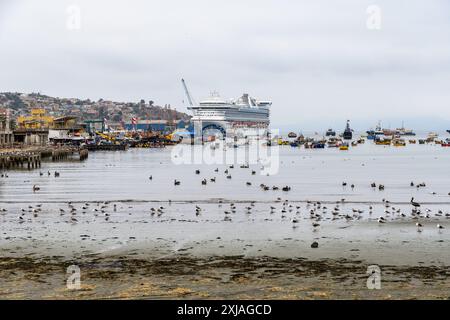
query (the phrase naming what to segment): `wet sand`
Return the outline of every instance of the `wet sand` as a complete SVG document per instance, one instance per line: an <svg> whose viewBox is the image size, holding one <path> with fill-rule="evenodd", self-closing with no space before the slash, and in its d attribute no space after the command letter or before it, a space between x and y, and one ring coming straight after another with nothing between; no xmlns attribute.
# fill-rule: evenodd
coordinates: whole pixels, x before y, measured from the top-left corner
<svg viewBox="0 0 450 320"><path fill-rule="evenodd" d="M241 256L213 256L200 258L181 254L163 258L137 258L131 252L127 255L115 255L109 256L87 255L73 261L65 260L60 257L34 258L6 258L1 259L0 294L1 299L402 299L448 299L450 286L450 268L434 266L380 266L382 271L382 285L380 290L369 290L366 285L367 277L367 265L361 261L323 259L319 260L274 258L265 256L249 258ZM77 290L69 290L66 286L66 267L76 262L81 268L81 288Z"/></svg>
<svg viewBox="0 0 450 320"><path fill-rule="evenodd" d="M386 224L380 224L368 214L362 219L322 219L318 228L311 227L308 215L298 215L299 226L294 229L290 220L263 210L267 203L256 203L254 211L250 216L242 210L248 203L236 203L235 221L224 223L219 207L227 204L214 202L199 204L204 208L201 216L196 216L191 212L193 203L108 203L109 209L116 204L116 211L110 211L109 221L81 215L76 223L69 222L65 216L58 215L56 209L67 204L44 203L42 214L17 224L17 204L8 204L8 211L2 214L2 236L0 242L0 299L279 299L449 299L450 285L450 258L448 254L449 233L436 231L435 222L446 223L446 218L435 217L423 222L423 232L418 232L411 218L391 217ZM67 288L67 268L71 265L79 266L81 273L81 288L73 291ZM368 268L372 264L381 268L381 290L367 289ZM161 217L150 217L148 208L163 204L167 208ZM355 206L366 207L370 204L348 203L340 206L348 209ZM377 213L382 210L381 204L371 204ZM318 241L319 248L310 248L313 241ZM268 203L277 207L281 203Z"/></svg>

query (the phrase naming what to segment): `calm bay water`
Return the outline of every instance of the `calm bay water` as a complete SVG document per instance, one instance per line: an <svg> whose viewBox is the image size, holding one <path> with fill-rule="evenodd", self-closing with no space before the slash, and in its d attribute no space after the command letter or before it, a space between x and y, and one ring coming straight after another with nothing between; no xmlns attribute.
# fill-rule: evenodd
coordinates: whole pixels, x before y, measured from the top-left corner
<svg viewBox="0 0 450 320"><path fill-rule="evenodd" d="M408 202L413 195L418 201L435 202L450 202L450 149L434 145L409 145L405 147L391 147L377 146L369 142L346 151L340 151L336 149L302 149L285 146L279 147L279 173L270 176L260 175L260 165L251 165L249 169L243 169L236 165L234 169L228 169L232 179L227 179L224 173L227 165L174 165L171 160L171 148L161 149L133 149L123 152L91 152L86 162L73 162L43 163L41 170L45 175L40 176L38 171L11 171L8 178L0 179L0 201L70 201L135 200L207 200L217 198L223 198L233 200L274 200L278 197L295 200L337 200L344 198L349 201L381 201L382 197L393 201ZM261 191L260 183L281 187L287 185L292 188L290 192L276 191ZM385 191L374 190L369 185L373 182L385 184ZM419 189L410 187L410 181L417 183L425 182L428 187ZM203 178L209 179L216 176L216 183L200 184ZM35 193L31 190L33 185L37 185L42 189ZM174 186L174 178L182 181L179 186ZM62 174L57 179L53 175L55 170ZM349 184L346 188L342 187L343 180ZM201 171L199 175L195 174L196 168ZM247 186L245 182L251 182L253 186ZM350 183L355 185L354 191L350 187ZM251 175L251 170L257 171L255 175ZM52 175L47 176L47 171L51 171Z"/></svg>

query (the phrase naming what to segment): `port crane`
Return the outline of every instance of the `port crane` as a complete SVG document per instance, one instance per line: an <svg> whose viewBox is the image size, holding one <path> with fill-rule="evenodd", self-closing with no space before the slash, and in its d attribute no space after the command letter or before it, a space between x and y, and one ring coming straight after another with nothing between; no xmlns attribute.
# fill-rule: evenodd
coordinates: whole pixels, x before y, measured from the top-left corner
<svg viewBox="0 0 450 320"><path fill-rule="evenodd" d="M195 100L192 98L187 87L184 79L181 79L182 84L186 95L189 103L190 108L191 107L195 105L193 104L196 104Z"/></svg>

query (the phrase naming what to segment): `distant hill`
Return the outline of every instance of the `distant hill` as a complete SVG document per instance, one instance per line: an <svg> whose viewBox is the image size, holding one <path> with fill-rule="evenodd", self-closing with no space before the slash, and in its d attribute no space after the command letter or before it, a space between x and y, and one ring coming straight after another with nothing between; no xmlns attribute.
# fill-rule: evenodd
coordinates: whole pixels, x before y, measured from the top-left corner
<svg viewBox="0 0 450 320"><path fill-rule="evenodd" d="M140 100L139 102L119 102L100 99L96 102L89 99L65 98L53 97L39 93L33 93L27 94L21 93L5 92L0 94L0 108L11 108L16 115L29 113L32 108L44 108L50 115L61 116L71 115L79 117L80 120L99 119L106 119L113 122L128 122L132 118L158 120L188 120L192 117L184 112L179 112L174 108L169 105L160 106L151 101Z"/></svg>

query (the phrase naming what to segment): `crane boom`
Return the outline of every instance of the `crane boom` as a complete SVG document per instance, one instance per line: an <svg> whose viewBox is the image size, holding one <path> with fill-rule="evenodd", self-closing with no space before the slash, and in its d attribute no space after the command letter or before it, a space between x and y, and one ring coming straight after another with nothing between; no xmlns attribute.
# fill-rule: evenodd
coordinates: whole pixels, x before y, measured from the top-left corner
<svg viewBox="0 0 450 320"><path fill-rule="evenodd" d="M195 102L193 98L191 96L187 87L184 79L181 79L181 81L183 85L185 92L186 95L190 106L192 107L193 106Z"/></svg>

